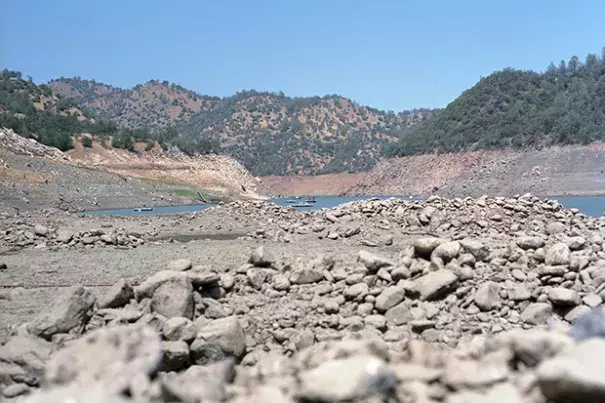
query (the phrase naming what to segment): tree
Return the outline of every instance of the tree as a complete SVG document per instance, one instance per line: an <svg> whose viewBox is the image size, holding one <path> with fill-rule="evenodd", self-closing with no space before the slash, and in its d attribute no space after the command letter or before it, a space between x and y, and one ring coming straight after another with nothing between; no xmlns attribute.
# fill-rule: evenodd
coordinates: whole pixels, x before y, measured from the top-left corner
<svg viewBox="0 0 605 403"><path fill-rule="evenodd" d="M93 146L93 141L91 137L84 135L81 140L83 146L87 148L92 148Z"/></svg>

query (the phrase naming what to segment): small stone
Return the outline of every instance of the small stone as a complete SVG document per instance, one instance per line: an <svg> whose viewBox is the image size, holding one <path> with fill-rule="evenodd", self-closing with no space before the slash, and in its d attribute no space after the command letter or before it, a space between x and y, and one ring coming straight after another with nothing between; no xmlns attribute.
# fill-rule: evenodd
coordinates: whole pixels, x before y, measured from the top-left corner
<svg viewBox="0 0 605 403"><path fill-rule="evenodd" d="M2 391L3 396L7 398L12 398L23 395L27 394L31 391L28 385L23 383L14 383L16 384L9 385L5 387Z"/></svg>
<svg viewBox="0 0 605 403"><path fill-rule="evenodd" d="M398 304L404 299L405 295L405 290L399 287L395 286L390 286L383 290L377 297L375 302L375 306L378 311L384 312Z"/></svg>
<svg viewBox="0 0 605 403"><path fill-rule="evenodd" d="M594 294L590 294L583 297L582 300L584 304L591 308L595 308L602 304L603 301L600 295Z"/></svg>
<svg viewBox="0 0 605 403"><path fill-rule="evenodd" d="M546 265L556 266L559 265L568 265L570 262L570 250L567 244L563 243L558 243L546 250L545 261Z"/></svg>
<svg viewBox="0 0 605 403"><path fill-rule="evenodd" d="M559 306L577 306L580 302L580 298L577 292L572 290L560 287L558 287L550 290L548 294L548 298L554 305Z"/></svg>
<svg viewBox="0 0 605 403"><path fill-rule="evenodd" d="M34 233L39 236L45 236L47 235L49 231L48 228L45 227L41 225L36 225L34 228Z"/></svg>
<svg viewBox="0 0 605 403"><path fill-rule="evenodd" d="M174 317L167 319L163 327L162 333L165 340L172 341L184 341L188 342L193 340L197 334L197 330L192 321L187 318L183 317Z"/></svg>
<svg viewBox="0 0 605 403"><path fill-rule="evenodd" d="M488 281L479 286L474 296L474 301L477 306L483 311L489 311L499 306L500 302L500 298L499 293L501 289L500 284L490 281Z"/></svg>
<svg viewBox="0 0 605 403"><path fill-rule="evenodd" d="M163 341L161 345L162 358L160 366L160 370L168 372L171 371L177 371L189 367L190 363L189 347L185 341Z"/></svg>
<svg viewBox="0 0 605 403"><path fill-rule="evenodd" d="M422 257L429 258L434 249L442 243L447 242L441 238L431 237L427 238L420 238L414 241L414 251L417 256Z"/></svg>
<svg viewBox="0 0 605 403"><path fill-rule="evenodd" d="M193 362L199 365L204 365L223 360L229 357L234 357L238 362L243 357L246 351L246 337L243 329L235 317L227 317L210 321L201 327L196 338L190 346Z"/></svg>
<svg viewBox="0 0 605 403"><path fill-rule="evenodd" d="M551 316L553 311L552 307L549 303L535 302L537 303L532 303L525 308L520 317L523 322L534 325L541 325L547 323Z"/></svg>
<svg viewBox="0 0 605 403"><path fill-rule="evenodd" d="M175 317L184 317L189 319L193 319L194 308L193 289L191 282L184 278L179 278L172 281L166 282L159 286L154 292L151 301L151 306L152 310L168 318Z"/></svg>
<svg viewBox="0 0 605 403"><path fill-rule="evenodd" d="M272 253L266 250L265 250L264 246L261 246L254 250L249 259L249 263L253 264L256 267L271 267L275 265L276 261Z"/></svg>
<svg viewBox="0 0 605 403"><path fill-rule="evenodd" d="M97 301L97 306L99 309L110 308L118 308L128 304L130 300L134 298L134 291L132 287L124 280L120 279L109 288Z"/></svg>
<svg viewBox="0 0 605 403"><path fill-rule="evenodd" d="M395 264L393 262L387 259L378 256L363 250L358 253L358 261L364 265L369 271L373 273L377 272L380 268L392 266Z"/></svg>
<svg viewBox="0 0 605 403"><path fill-rule="evenodd" d="M167 264L167 270L176 271L184 271L189 270L193 267L192 262L188 259L179 259L171 261Z"/></svg>
<svg viewBox="0 0 605 403"><path fill-rule="evenodd" d="M454 289L458 280L457 276L449 270L445 269L443 269L429 273L419 278L414 282L422 300L432 300L440 298Z"/></svg>
<svg viewBox="0 0 605 403"><path fill-rule="evenodd" d="M522 236L524 237L520 237L515 240L516 243L520 248L525 250L534 249L534 250L542 247L545 245L545 241L542 238L538 237L526 236Z"/></svg>

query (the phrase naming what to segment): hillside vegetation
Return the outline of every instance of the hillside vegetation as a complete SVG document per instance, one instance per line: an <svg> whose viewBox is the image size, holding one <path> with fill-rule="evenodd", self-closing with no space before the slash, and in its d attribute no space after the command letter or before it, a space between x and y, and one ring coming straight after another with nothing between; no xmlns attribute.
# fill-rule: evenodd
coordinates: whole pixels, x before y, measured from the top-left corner
<svg viewBox="0 0 605 403"><path fill-rule="evenodd" d="M403 156L436 153L471 151L482 149L541 147L552 145L585 144L598 140L605 140L605 50L602 57L590 53L583 64L575 55L567 62L563 61L557 66L552 63L544 73L511 69L500 71L481 79L475 86L464 92L434 118L409 129L400 136L400 141L387 150L387 154Z"/></svg>
<svg viewBox="0 0 605 403"><path fill-rule="evenodd" d="M245 91L223 98L201 95L166 81L153 80L129 90L125 90L88 80L63 78L50 82L52 89L83 107L113 121L121 128L149 127L154 132L166 130L180 138L201 141L238 159L254 173L264 175L313 174L348 171L355 172L367 170L375 164L385 146L397 140L396 134L415 123L433 115L433 110L414 110L396 114L358 105L350 100L336 95L322 97L292 98L280 93Z"/></svg>

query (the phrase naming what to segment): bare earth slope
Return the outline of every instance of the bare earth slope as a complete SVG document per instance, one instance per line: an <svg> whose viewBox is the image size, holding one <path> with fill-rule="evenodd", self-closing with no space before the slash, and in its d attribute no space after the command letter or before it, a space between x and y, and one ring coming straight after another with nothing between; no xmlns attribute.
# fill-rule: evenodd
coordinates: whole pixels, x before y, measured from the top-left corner
<svg viewBox="0 0 605 403"><path fill-rule="evenodd" d="M595 144L588 146L553 147L542 150L517 151L511 150L485 151L451 154L437 154L386 159L382 161L358 182L344 193L351 195L404 194L418 194L423 195L434 193L446 196L458 197L487 195L498 196L521 194L529 192L545 196L576 195L596 195L605 194L605 153L603 145Z"/></svg>
<svg viewBox="0 0 605 403"><path fill-rule="evenodd" d="M257 199L261 197L261 184L236 161L228 157L208 156L196 158L149 153L138 155L122 150L107 150L95 144L92 149L85 149L79 145L68 154L23 138L8 130L0 129L0 209L6 211L15 208L29 210L52 207L71 211L88 209L151 206L192 203L197 190L201 190L207 199L230 200L245 198Z"/></svg>

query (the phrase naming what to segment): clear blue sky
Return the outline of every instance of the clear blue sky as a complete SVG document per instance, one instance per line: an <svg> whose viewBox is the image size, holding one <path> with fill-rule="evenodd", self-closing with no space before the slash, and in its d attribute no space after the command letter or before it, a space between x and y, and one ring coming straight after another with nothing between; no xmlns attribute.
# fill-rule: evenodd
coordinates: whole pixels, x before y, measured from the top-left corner
<svg viewBox="0 0 605 403"><path fill-rule="evenodd" d="M0 16L0 65L32 76L36 82L45 82L53 78L79 76L122 87L130 87L153 79L168 80L204 94L226 96L243 89L278 91L294 96L341 94L365 105L396 111L417 107L443 107L480 78L504 67L544 70L550 61L568 60L575 53L582 61L588 52L599 53L605 42L605 1L509 0L504 1L402 0L240 0L172 0L111 0L93 1L71 0L16 0L4 2Z"/></svg>

